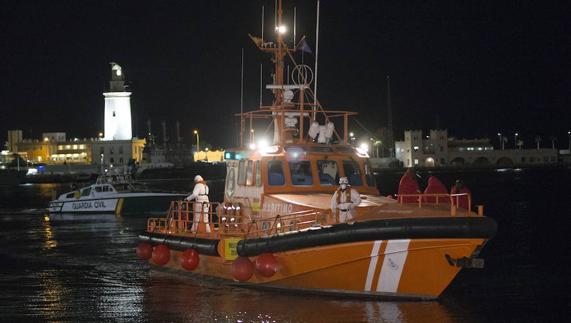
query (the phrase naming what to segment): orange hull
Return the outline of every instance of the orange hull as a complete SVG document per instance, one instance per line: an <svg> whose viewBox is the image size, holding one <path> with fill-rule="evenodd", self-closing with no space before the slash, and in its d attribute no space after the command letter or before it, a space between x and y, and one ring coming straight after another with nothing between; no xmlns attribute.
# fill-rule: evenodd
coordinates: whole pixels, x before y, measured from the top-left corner
<svg viewBox="0 0 571 323"><path fill-rule="evenodd" d="M201 255L198 267L191 272L196 274L218 278L240 285L324 293L358 295L373 297L391 297L425 299L437 298L454 278L461 269L448 261L446 255L455 259L472 256L477 247L484 243L486 239L425 239L381 240L340 244L274 253L278 263L278 270L272 277L266 278L255 270L249 281L239 282L232 277L232 261L220 257ZM181 251L171 250L170 260L164 267L172 270L187 271L181 267ZM249 259L255 262L256 256ZM223 248L222 242L218 248Z"/></svg>

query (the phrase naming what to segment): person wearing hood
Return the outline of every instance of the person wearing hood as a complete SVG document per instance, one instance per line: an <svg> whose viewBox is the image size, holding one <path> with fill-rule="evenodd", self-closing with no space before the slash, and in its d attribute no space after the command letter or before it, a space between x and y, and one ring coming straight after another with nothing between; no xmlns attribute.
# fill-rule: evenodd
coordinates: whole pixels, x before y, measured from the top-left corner
<svg viewBox="0 0 571 323"><path fill-rule="evenodd" d="M193 232L197 231L199 222L201 221L201 216L206 226L206 232L209 233L211 232L209 221L209 200L208 196L209 192L209 188L204 180L200 175L196 175L194 179L195 185L192 194L185 198L189 201L195 200L194 207L194 213L193 222L191 230Z"/></svg>
<svg viewBox="0 0 571 323"><path fill-rule="evenodd" d="M352 222L355 214L355 208L361 203L361 199L360 195L356 190L351 188L348 181L347 177L340 177L339 182L340 186L335 192L331 200L331 209L335 215L338 211L339 216L338 218L340 223L348 222Z"/></svg>

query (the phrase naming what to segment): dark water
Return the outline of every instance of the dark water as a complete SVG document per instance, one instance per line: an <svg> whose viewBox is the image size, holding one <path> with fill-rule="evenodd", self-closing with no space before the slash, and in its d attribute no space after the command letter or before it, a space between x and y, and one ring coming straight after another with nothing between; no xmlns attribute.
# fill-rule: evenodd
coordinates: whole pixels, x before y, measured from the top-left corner
<svg viewBox="0 0 571 323"><path fill-rule="evenodd" d="M571 209L571 170L510 170L502 172L491 171L458 173L444 172L435 174L448 184L460 176L471 187L477 203L485 203L485 212L499 223L498 235L486 246L482 255L487 261L483 270L463 270L444 293L438 302L387 302L288 294L223 286L188 277L153 271L135 257L136 235L145 226L145 219L140 217L100 216L75 220L50 221L42 214L30 213L30 209L43 208L51 196L51 190L67 190L66 186L42 184L0 188L0 321L139 321L254 322L394 322L567 321L570 313L569 240ZM377 178L383 194L394 193L400 174L380 174ZM150 186L189 189L186 182L152 182Z"/></svg>

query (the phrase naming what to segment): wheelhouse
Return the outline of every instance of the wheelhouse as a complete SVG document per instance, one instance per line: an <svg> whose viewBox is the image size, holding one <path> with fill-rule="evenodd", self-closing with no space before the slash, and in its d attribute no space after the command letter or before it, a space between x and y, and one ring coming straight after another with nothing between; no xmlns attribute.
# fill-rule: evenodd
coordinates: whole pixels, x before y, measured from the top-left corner
<svg viewBox="0 0 571 323"><path fill-rule="evenodd" d="M379 195L366 153L361 153L352 147L343 145L327 145L295 144L283 146L269 146L258 150L242 151L227 151L225 156L228 162L226 185L226 202L235 202L232 198L253 197L249 194L240 194L240 192L251 193L252 189L257 189L258 194L287 193L332 193L336 189L340 177L348 177L351 186L358 190L362 194Z"/></svg>

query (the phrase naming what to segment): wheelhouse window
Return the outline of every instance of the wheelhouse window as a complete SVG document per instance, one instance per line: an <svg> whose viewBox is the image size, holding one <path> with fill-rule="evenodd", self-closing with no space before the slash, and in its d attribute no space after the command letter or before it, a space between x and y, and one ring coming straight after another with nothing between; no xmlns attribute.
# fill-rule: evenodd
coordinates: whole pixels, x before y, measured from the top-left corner
<svg viewBox="0 0 571 323"><path fill-rule="evenodd" d="M262 185L261 172L260 162L258 159L255 163L255 173L256 171L255 180L255 185L259 187L260 186Z"/></svg>
<svg viewBox="0 0 571 323"><path fill-rule="evenodd" d="M339 173L337 162L333 160L318 160L317 163L320 185L329 186L336 185L338 181L339 177L338 173Z"/></svg>
<svg viewBox="0 0 571 323"><path fill-rule="evenodd" d="M349 181L349 184L355 186L361 186L363 185L360 172L359 165L356 161L352 160L344 160L343 162L343 166L345 174Z"/></svg>
<svg viewBox="0 0 571 323"><path fill-rule="evenodd" d="M254 178L253 177L253 167L254 163L252 160L248 160L247 162L246 169L246 185L250 186L253 185Z"/></svg>
<svg viewBox="0 0 571 323"><path fill-rule="evenodd" d="M95 189L96 192L102 192L102 187L100 186L96 186Z"/></svg>
<svg viewBox="0 0 571 323"><path fill-rule="evenodd" d="M284 185L285 183L285 179L283 169L282 161L278 160L273 160L268 162L268 181L269 185L275 186L280 185Z"/></svg>
<svg viewBox="0 0 571 323"><path fill-rule="evenodd" d="M368 159L365 163L365 177L367 185L371 187L375 187L375 183L374 174L373 174L371 165Z"/></svg>
<svg viewBox="0 0 571 323"><path fill-rule="evenodd" d="M91 192L91 187L87 187L89 188L82 189L81 194L81 196L89 196Z"/></svg>
<svg viewBox="0 0 571 323"><path fill-rule="evenodd" d="M312 185L313 181L312 182L312 177L311 166L310 161L290 161L289 164L291 176L291 181L293 185Z"/></svg>
<svg viewBox="0 0 571 323"><path fill-rule="evenodd" d="M246 176L245 163L246 161L242 159L242 160L239 161L238 176L238 182L237 180L238 185L245 185L246 183Z"/></svg>

